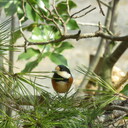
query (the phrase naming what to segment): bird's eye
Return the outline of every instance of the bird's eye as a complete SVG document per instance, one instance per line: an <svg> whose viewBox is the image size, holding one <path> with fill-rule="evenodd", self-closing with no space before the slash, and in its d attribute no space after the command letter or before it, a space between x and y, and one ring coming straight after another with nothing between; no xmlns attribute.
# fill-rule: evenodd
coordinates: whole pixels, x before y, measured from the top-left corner
<svg viewBox="0 0 128 128"><path fill-rule="evenodd" d="M61 71L64 71L64 69L61 69Z"/></svg>

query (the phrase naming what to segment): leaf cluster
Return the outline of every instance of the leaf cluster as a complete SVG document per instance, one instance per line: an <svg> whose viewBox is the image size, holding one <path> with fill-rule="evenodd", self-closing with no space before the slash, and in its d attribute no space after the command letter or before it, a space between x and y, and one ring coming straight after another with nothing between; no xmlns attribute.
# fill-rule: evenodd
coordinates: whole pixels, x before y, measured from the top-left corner
<svg viewBox="0 0 128 128"><path fill-rule="evenodd" d="M41 75L36 75L37 72L25 73L10 74L6 72L1 72L0 83L1 83L0 90L1 94L1 98L0 102L4 107L8 107L12 109L14 113L12 117L10 117L2 110L1 109L0 123L1 121L0 126L4 128L8 128L6 127L13 128L21 127L28 128L50 128L54 127L67 128L67 127L72 128L79 128L79 127L83 128L94 127L98 128L103 127L103 124L100 122L97 123L97 118L104 113L105 109L104 108L110 103L114 100L118 98L115 94L115 92L111 86L95 74L91 72L89 72L89 77L91 77L101 86L106 86L107 90L103 91L99 91L97 95L93 96L89 96L84 99L81 101L80 99L76 99L74 94L68 96L68 94L63 95L57 94L54 95L42 89L43 86L37 83L36 79L41 78L46 78L45 72L41 72L40 71ZM83 68L84 67L78 69L78 71L82 73L86 73L87 72L85 67ZM29 91L31 87L33 91ZM36 78L33 80L32 77Z"/></svg>
<svg viewBox="0 0 128 128"><path fill-rule="evenodd" d="M22 1L18 0L14 1L5 1L1 0L1 6L4 10L7 16L11 16L15 14L17 16L20 23L21 24L19 29L15 29L15 31L13 34L13 42L16 43L17 39L18 39L23 36L24 32L27 31L32 34L29 38L25 38L30 42L46 42L60 38L61 34L63 34L64 30L63 29L73 30L77 30L79 28L75 20L71 18L70 17L69 13L71 10L77 6L72 0L69 0L68 6L66 2L67 1L62 1L60 0L55 2L51 7L51 1L49 0L32 0ZM27 48L26 52L21 54L18 58L18 60L23 60L23 59L28 61L25 67L22 71L25 72L29 72L33 70L43 59L47 57L54 63L59 64L68 65L67 60L63 55L62 53L64 50L73 48L73 46L70 42L64 41L65 42L60 42L56 44L51 44L43 46L39 46L30 48ZM64 22L68 22L65 24L64 26ZM65 27L65 28L62 27L66 26Z"/></svg>

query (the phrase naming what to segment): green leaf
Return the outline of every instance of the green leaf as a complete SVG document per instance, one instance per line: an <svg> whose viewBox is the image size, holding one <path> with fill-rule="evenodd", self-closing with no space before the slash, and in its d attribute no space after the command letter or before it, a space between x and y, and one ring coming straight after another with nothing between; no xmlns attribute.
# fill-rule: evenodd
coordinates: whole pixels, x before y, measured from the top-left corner
<svg viewBox="0 0 128 128"><path fill-rule="evenodd" d="M20 38L22 35L20 30L18 30L14 32L13 35L13 42L16 43L16 40Z"/></svg>
<svg viewBox="0 0 128 128"><path fill-rule="evenodd" d="M67 49L69 49L73 48L73 45L68 42L61 42L61 43L60 47L56 48L55 49L56 52L60 53Z"/></svg>
<svg viewBox="0 0 128 128"><path fill-rule="evenodd" d="M37 0L38 6L45 11L48 11L46 9L47 7L48 9L50 5L49 4L49 0ZM46 7L46 8L45 8L45 7Z"/></svg>
<svg viewBox="0 0 128 128"><path fill-rule="evenodd" d="M15 5L14 3L10 2L10 4L9 2L5 8L5 12L7 16L10 16L16 13L17 11L16 3Z"/></svg>
<svg viewBox="0 0 128 128"><path fill-rule="evenodd" d="M33 57L38 55L39 53L40 55L40 51L37 49L32 48L28 48L27 51L27 52L22 53L18 56L18 60L28 60Z"/></svg>
<svg viewBox="0 0 128 128"><path fill-rule="evenodd" d="M50 57L49 55L50 60L58 65L62 64L67 66L67 59L62 55L58 53L51 53Z"/></svg>
<svg viewBox="0 0 128 128"><path fill-rule="evenodd" d="M58 31L55 26L43 25L39 25L37 28L37 26L33 29L32 34L31 38L30 36L30 41L33 41L31 42L36 41L37 42L38 41L39 42L44 41L42 42L47 41L53 40L59 37L60 33Z"/></svg>
<svg viewBox="0 0 128 128"><path fill-rule="evenodd" d="M34 27L34 29L32 31L32 36L30 38L31 41L36 41L37 42L44 41L43 38L43 34L42 29L38 27Z"/></svg>
<svg viewBox="0 0 128 128"><path fill-rule="evenodd" d="M67 24L67 29L70 30L75 30L79 29L79 27L77 23L74 19L70 19L68 23Z"/></svg>
<svg viewBox="0 0 128 128"><path fill-rule="evenodd" d="M53 40L59 38L60 35L57 28L55 26L51 26L47 25L43 27L43 34L45 39L48 40Z"/></svg>
<svg viewBox="0 0 128 128"><path fill-rule="evenodd" d="M37 0L29 0L29 4L30 3L33 5L37 4Z"/></svg>
<svg viewBox="0 0 128 128"><path fill-rule="evenodd" d="M28 18L32 20L37 22L39 18L39 17L31 7L29 4L26 4L26 13Z"/></svg>
<svg viewBox="0 0 128 128"><path fill-rule="evenodd" d="M49 52L47 52L43 54L42 53L33 61L27 63L25 67L22 71L23 72L31 72L34 68L38 66L38 65L42 59L49 55Z"/></svg>
<svg viewBox="0 0 128 128"><path fill-rule="evenodd" d="M51 7L50 6L50 4L49 0L42 0L47 8Z"/></svg>
<svg viewBox="0 0 128 128"><path fill-rule="evenodd" d="M60 14L66 14L67 12L67 6L66 1L61 1L61 2L57 4L57 10L59 13ZM76 7L77 5L71 0L69 0L69 8L70 10Z"/></svg>
<svg viewBox="0 0 128 128"><path fill-rule="evenodd" d="M127 83L121 92L122 93L127 96L128 96L128 85Z"/></svg>
<svg viewBox="0 0 128 128"><path fill-rule="evenodd" d="M22 72L29 72L33 70L31 69L34 69L39 63L37 59L31 62L28 62Z"/></svg>
<svg viewBox="0 0 128 128"><path fill-rule="evenodd" d="M20 30L18 29L14 31L16 32L13 33L13 42L15 43L17 39L19 39L22 35ZM29 25L21 28L24 30L31 31L32 31L35 26L37 26L37 24L35 23L33 23Z"/></svg>
<svg viewBox="0 0 128 128"><path fill-rule="evenodd" d="M6 4L8 4L10 0L0 0L0 8L6 6Z"/></svg>

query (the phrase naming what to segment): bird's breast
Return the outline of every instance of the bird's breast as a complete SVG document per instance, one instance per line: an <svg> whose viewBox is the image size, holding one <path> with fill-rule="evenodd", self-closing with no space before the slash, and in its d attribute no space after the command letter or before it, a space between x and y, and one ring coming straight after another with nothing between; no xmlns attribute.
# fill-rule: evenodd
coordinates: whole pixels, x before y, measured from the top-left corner
<svg viewBox="0 0 128 128"><path fill-rule="evenodd" d="M62 81L58 81L52 80L52 84L54 89L56 92L63 93L68 92L69 88L70 90L71 84L68 82Z"/></svg>

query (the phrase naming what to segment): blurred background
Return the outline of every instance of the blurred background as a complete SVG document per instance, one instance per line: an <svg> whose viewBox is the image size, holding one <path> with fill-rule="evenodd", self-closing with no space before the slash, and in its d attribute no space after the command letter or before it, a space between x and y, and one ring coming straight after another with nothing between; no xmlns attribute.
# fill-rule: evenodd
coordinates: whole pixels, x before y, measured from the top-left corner
<svg viewBox="0 0 128 128"><path fill-rule="evenodd" d="M78 65L79 66L84 65L88 67L89 63L89 58L90 54L95 54L97 47L99 43L100 38L93 38L89 39L82 39L78 41L72 40L70 40L74 47L73 49L67 50L64 51L63 54L67 59L68 61L68 65L71 71L74 78L73 87L72 93L73 92L74 92L76 88L80 83L83 77L82 74L81 74L76 71ZM87 23L98 24L99 21L102 25L104 24L105 16L103 16L100 12L99 8L96 1L94 0L86 0L88 1L82 0L75 0L78 6L78 8L72 10L72 13L77 11L89 5L92 5L92 7L96 7L96 9L90 13L81 18L79 18L76 20L80 23ZM120 0L118 8L118 17L116 27L116 34L124 35L128 35L128 15L127 17L128 11L128 0ZM36 71L52 71L57 66L47 58L46 58L33 70ZM116 64L117 68L118 67L124 72L128 71L128 49L122 56ZM19 72L25 67L26 61L17 61L18 56L23 50L23 48L19 49L19 52L15 52L15 58L14 56L15 62L14 61L15 70L14 68L15 73ZM54 91L51 84L51 80L47 78L48 79L42 79L38 81L41 84L48 87L47 91L54 93ZM82 33L88 33L97 31L98 28L93 26L84 26L80 25L80 26ZM21 39L18 39L17 44L23 44L23 38L19 38ZM107 8L104 6L102 6L105 13ZM29 37L31 33L26 33L25 35L27 34L27 37ZM107 0L105 1L109 1L111 0ZM52 74L49 75L52 76ZM3 19L2 17L1 20Z"/></svg>

